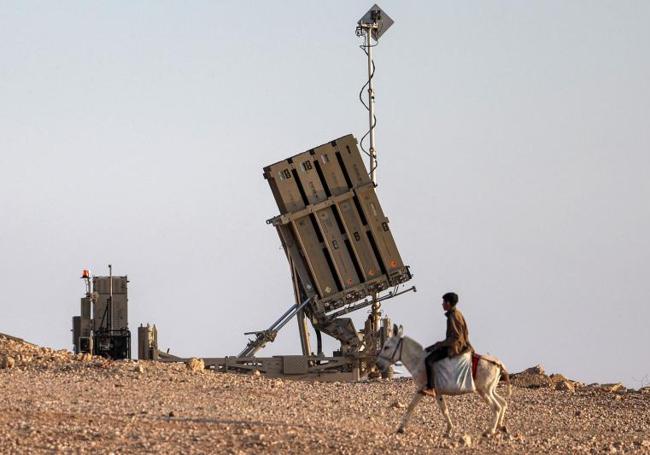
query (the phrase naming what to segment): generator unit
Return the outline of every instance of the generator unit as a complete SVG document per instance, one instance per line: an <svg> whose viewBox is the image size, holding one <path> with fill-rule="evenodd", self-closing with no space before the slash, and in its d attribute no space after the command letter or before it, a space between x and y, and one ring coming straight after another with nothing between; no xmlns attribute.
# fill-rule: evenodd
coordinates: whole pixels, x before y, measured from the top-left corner
<svg viewBox="0 0 650 455"><path fill-rule="evenodd" d="M109 276L91 276L89 270L84 270L82 276L86 286L86 292L85 297L81 298L81 307L80 316L73 316L73 344L75 353L89 353L112 359L131 359L131 336L128 326L128 302L127 285L129 281L127 276L112 276L112 265L109 265Z"/></svg>

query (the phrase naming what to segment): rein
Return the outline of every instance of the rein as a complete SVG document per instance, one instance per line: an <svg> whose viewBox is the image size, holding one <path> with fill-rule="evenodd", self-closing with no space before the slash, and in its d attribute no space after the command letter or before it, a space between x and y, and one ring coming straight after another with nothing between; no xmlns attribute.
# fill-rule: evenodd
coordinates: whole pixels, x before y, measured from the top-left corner
<svg viewBox="0 0 650 455"><path fill-rule="evenodd" d="M384 357L380 355L380 357L394 362L394 363L398 361L397 359L394 359L395 355L399 349L399 358L401 358L403 345L403 337L401 337L398 342L393 352L390 357Z"/></svg>

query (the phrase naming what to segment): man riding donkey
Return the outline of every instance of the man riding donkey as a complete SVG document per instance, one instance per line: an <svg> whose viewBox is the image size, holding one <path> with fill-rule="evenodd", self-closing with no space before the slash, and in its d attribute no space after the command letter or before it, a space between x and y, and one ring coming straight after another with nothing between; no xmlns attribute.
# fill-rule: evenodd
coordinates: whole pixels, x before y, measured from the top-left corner
<svg viewBox="0 0 650 455"><path fill-rule="evenodd" d="M454 427L445 401L444 396L476 393L490 406L492 413L490 424L484 435L494 435L497 429L507 431L504 421L505 413L508 406L506 398L510 397L511 391L508 372L502 362L496 357L476 354L468 339L468 330L464 317L457 308L458 296L451 292L443 295L443 306L447 319L446 339L436 343L425 350L418 342L403 334L403 328L395 326L393 335L387 339L377 357L377 364L384 372L389 367L399 362L411 373L416 391L401 420L397 432L403 433L414 410L425 395L434 396L447 422L447 433L451 434ZM502 377L506 383L508 394L504 398L497 393L497 388Z"/></svg>
<svg viewBox="0 0 650 455"><path fill-rule="evenodd" d="M445 312L447 318L446 339L426 348L427 356L425 361L427 377L427 385L420 391L424 395L436 397L434 378L433 364L438 361L448 357L454 357L474 350L469 341L468 330L466 322L461 312L456 307L458 300L458 294L451 292L442 295L442 306Z"/></svg>

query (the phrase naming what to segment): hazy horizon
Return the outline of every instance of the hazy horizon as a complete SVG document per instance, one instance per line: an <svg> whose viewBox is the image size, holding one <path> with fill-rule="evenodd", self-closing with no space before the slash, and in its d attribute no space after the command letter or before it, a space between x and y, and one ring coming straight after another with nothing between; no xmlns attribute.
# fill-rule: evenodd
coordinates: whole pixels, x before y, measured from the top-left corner
<svg viewBox="0 0 650 455"><path fill-rule="evenodd" d="M279 213L261 170L264 166L352 132L359 140L366 130L368 116L356 97L366 78L365 58L353 29L373 2L355 2L170 2L54 3L5 1L0 8L0 229L0 278L2 285L0 331L46 346L71 349L71 323L85 289L79 275L84 268L103 276L110 262L116 275L128 275L132 353L137 354L137 325L156 323L161 348L185 356L235 356L248 341L242 332L266 328L294 302L289 269L275 230L264 222ZM428 2L383 1L378 3L396 22L375 47L378 168L378 194L405 263L410 265L418 291L386 302L383 310L413 338L426 345L444 338L445 323L439 296L456 290L477 351L499 356L513 372L541 363L548 371L586 382L623 382L632 388L650 384L649 334L650 199L650 3L640 1ZM296 325L292 321L259 356L300 353ZM358 329L368 314L364 309L353 316Z"/></svg>

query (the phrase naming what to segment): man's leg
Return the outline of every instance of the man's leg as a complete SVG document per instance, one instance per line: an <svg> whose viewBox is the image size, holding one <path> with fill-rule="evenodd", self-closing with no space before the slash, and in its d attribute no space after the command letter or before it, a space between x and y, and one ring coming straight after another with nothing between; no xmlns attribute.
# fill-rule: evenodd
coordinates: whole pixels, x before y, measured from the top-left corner
<svg viewBox="0 0 650 455"><path fill-rule="evenodd" d="M447 348L441 348L431 351L426 358L425 361L427 376L427 389L431 390L435 388L433 368L433 363L439 360L443 359L447 357Z"/></svg>
<svg viewBox="0 0 650 455"><path fill-rule="evenodd" d="M433 370L433 364L436 360L433 354L435 353L430 353L426 358L425 363L426 367L427 379L427 388L429 389L433 389L434 387Z"/></svg>

